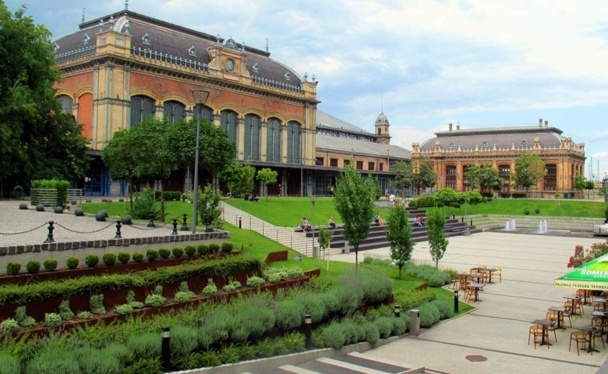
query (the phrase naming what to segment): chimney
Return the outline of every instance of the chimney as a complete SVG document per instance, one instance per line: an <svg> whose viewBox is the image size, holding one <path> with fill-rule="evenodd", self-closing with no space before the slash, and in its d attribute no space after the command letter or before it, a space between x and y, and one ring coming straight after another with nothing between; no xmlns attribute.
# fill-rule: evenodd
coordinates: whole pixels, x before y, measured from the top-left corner
<svg viewBox="0 0 608 374"><path fill-rule="evenodd" d="M452 131L452 123L449 123L449 131Z"/></svg>
<svg viewBox="0 0 608 374"><path fill-rule="evenodd" d="M545 122L545 127L548 127L548 120L545 120L544 124Z"/></svg>
<svg viewBox="0 0 608 374"><path fill-rule="evenodd" d="M460 125L457 125L457 128L455 129L460 130Z"/></svg>
<svg viewBox="0 0 608 374"><path fill-rule="evenodd" d="M541 119L539 119L539 127L542 127L543 120Z"/></svg>

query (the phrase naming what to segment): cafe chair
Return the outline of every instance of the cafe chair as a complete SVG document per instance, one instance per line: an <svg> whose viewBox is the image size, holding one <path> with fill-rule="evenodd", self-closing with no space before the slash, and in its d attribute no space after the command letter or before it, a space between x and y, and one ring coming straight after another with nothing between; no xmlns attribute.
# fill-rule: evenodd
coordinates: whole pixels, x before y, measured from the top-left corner
<svg viewBox="0 0 608 374"><path fill-rule="evenodd" d="M594 302L594 311L597 311L606 312L605 307L605 303L598 302Z"/></svg>
<svg viewBox="0 0 608 374"><path fill-rule="evenodd" d="M572 304L571 300L567 300L564 304L564 308L565 310L562 315L563 320L562 325L563 326L565 326L565 319L568 318L569 322L570 328L572 328Z"/></svg>
<svg viewBox="0 0 608 374"><path fill-rule="evenodd" d="M590 343L591 343L589 334L585 331L575 331L570 334L569 351L570 352L571 351L572 341L576 342L577 351L577 355L580 356L580 350L581 348L586 349L588 349Z"/></svg>
<svg viewBox="0 0 608 374"><path fill-rule="evenodd" d="M598 338L599 338L601 342L604 349L605 349L605 345L603 337L605 335L603 322L600 317L594 316L591 321L591 325L595 328L592 332L592 337L594 341L594 346L597 347L597 343L596 342Z"/></svg>
<svg viewBox="0 0 608 374"><path fill-rule="evenodd" d="M529 327L528 344L529 346L532 337L534 344L534 345L535 350L538 343L539 345L543 338L543 333L545 336L545 340L548 342L548 333L543 329L541 325L533 325ZM549 347L548 343L547 345Z"/></svg>
<svg viewBox="0 0 608 374"><path fill-rule="evenodd" d="M493 276L498 278L501 283L502 280L502 267L497 266L493 266L494 271Z"/></svg>
<svg viewBox="0 0 608 374"><path fill-rule="evenodd" d="M475 288L471 287L466 287L465 290L465 302L469 302L474 301L475 297Z"/></svg>
<svg viewBox="0 0 608 374"><path fill-rule="evenodd" d="M548 311L546 314L546 319L554 323L550 326L546 327L548 333L552 331L554 334L555 342L557 342L556 327L558 322L559 316L557 312L555 311Z"/></svg>

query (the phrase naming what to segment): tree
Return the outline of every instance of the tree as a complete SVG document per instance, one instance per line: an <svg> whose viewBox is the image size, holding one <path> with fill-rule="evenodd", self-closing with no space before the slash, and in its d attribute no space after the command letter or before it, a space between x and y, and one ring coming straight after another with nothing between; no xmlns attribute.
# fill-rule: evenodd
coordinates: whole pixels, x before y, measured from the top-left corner
<svg viewBox="0 0 608 374"><path fill-rule="evenodd" d="M499 175L499 171L489 165L481 165L479 172L479 181L480 191L490 190L493 191L500 191L504 183L503 179Z"/></svg>
<svg viewBox="0 0 608 374"><path fill-rule="evenodd" d="M395 178L393 183L395 188L399 190L401 195L403 195L403 191L408 189L412 186L413 180L413 174L411 164L403 161L398 161L393 165L393 169L395 174Z"/></svg>
<svg viewBox="0 0 608 374"><path fill-rule="evenodd" d="M480 181L481 167L477 164L473 164L469 166L464 174L464 177L467 182L472 189L476 189L480 188Z"/></svg>
<svg viewBox="0 0 608 374"><path fill-rule="evenodd" d="M573 186L579 193L584 189L585 189L586 185L584 176L579 174L574 177Z"/></svg>
<svg viewBox="0 0 608 374"><path fill-rule="evenodd" d="M437 178L437 174L433 170L429 163L427 159L418 159L417 164L412 167L413 173L412 178L412 184L416 189L416 193L420 195L422 188L428 188L432 187L436 185Z"/></svg>
<svg viewBox="0 0 608 374"><path fill-rule="evenodd" d="M327 259L327 270L329 270L329 254L328 250L333 235L332 231L325 227L322 227L319 232L319 240L318 238L320 248L324 251L327 251L326 253Z"/></svg>
<svg viewBox="0 0 608 374"><path fill-rule="evenodd" d="M375 184L371 178L363 178L359 172L355 169L353 160L344 168L344 174L337 180L336 185L334 202L337 210L340 215L343 222L344 234L346 241L354 247L356 268L358 268L358 248L361 241L369 236L370 224L375 214L374 196Z"/></svg>
<svg viewBox="0 0 608 374"><path fill-rule="evenodd" d="M402 271L405 264L410 260L415 243L412 239L412 227L409 221L409 215L405 207L401 205L396 205L390 208L386 224L386 234L387 238L391 244L390 253L391 258L397 266L399 270L399 279L401 279Z"/></svg>
<svg viewBox="0 0 608 374"><path fill-rule="evenodd" d="M216 228L222 228L222 223L221 219L222 210L220 204L220 194L215 191L214 190L211 185L206 185L202 191L199 188L198 209L200 220L206 224L210 223Z"/></svg>
<svg viewBox="0 0 608 374"><path fill-rule="evenodd" d="M526 191L526 198L530 187L535 185L540 182L545 175L544 163L538 155L527 153L517 157L515 161L515 172L512 177L516 186L522 186Z"/></svg>
<svg viewBox="0 0 608 374"><path fill-rule="evenodd" d="M30 180L43 178L72 179L84 177L88 159L86 155L87 141L81 134L82 126L76 123L71 115L61 113L61 107L55 96L54 83L60 79L60 73L55 64L52 44L50 40L51 34L44 26L35 25L32 18L25 16L26 7L22 6L12 15L8 10L4 2L0 2L0 70L1 74L0 85L0 172L0 197L3 193L4 185L29 185Z"/></svg>
<svg viewBox="0 0 608 374"><path fill-rule="evenodd" d="M220 174L220 179L226 181L231 192L231 196L238 196L250 193L253 189L254 184L255 168L250 165L246 165L230 164Z"/></svg>
<svg viewBox="0 0 608 374"><path fill-rule="evenodd" d="M278 177L278 172L270 169L268 168L263 168L257 172L257 177L255 178L266 186L266 189L269 185L277 183L276 182ZM268 194L266 190L266 196L268 202Z"/></svg>
<svg viewBox="0 0 608 374"><path fill-rule="evenodd" d="M436 208L431 210L427 217L427 230L430 253L437 269L439 260L444 256L449 241L446 239L444 230L445 222L445 218L442 209Z"/></svg>
<svg viewBox="0 0 608 374"><path fill-rule="evenodd" d="M102 159L104 163L109 169L110 177L115 180L127 180L129 187L128 193L130 204L130 213L132 216L134 211L133 198L133 181L137 172L137 168L136 161L131 151L132 147L132 139L130 130L126 129L122 129L115 132L112 138L104 148L102 154Z"/></svg>
<svg viewBox="0 0 608 374"><path fill-rule="evenodd" d="M452 207L460 207L460 200L458 192L453 189L449 187L445 187L438 191L435 195L435 202L438 207L445 207L443 206ZM449 214L449 207L448 212Z"/></svg>

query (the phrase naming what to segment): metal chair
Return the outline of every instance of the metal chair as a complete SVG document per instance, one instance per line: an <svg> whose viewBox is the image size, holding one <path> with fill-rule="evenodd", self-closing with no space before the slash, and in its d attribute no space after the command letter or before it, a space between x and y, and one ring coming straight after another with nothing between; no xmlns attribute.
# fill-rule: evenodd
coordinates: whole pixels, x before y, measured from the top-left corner
<svg viewBox="0 0 608 374"><path fill-rule="evenodd" d="M572 342L574 341L576 342L577 350L577 355L581 356L580 355L580 348L587 349L591 343L590 337L588 333L585 331L575 331L570 334L569 351L570 353Z"/></svg>

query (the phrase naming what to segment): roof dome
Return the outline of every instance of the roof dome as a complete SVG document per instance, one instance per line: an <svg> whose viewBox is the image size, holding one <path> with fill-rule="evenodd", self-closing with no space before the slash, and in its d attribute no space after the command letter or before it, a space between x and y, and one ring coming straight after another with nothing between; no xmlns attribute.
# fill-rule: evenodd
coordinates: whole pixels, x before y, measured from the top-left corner
<svg viewBox="0 0 608 374"><path fill-rule="evenodd" d="M381 113L380 113L376 120L375 125L389 125L389 122L385 114L383 112Z"/></svg>

